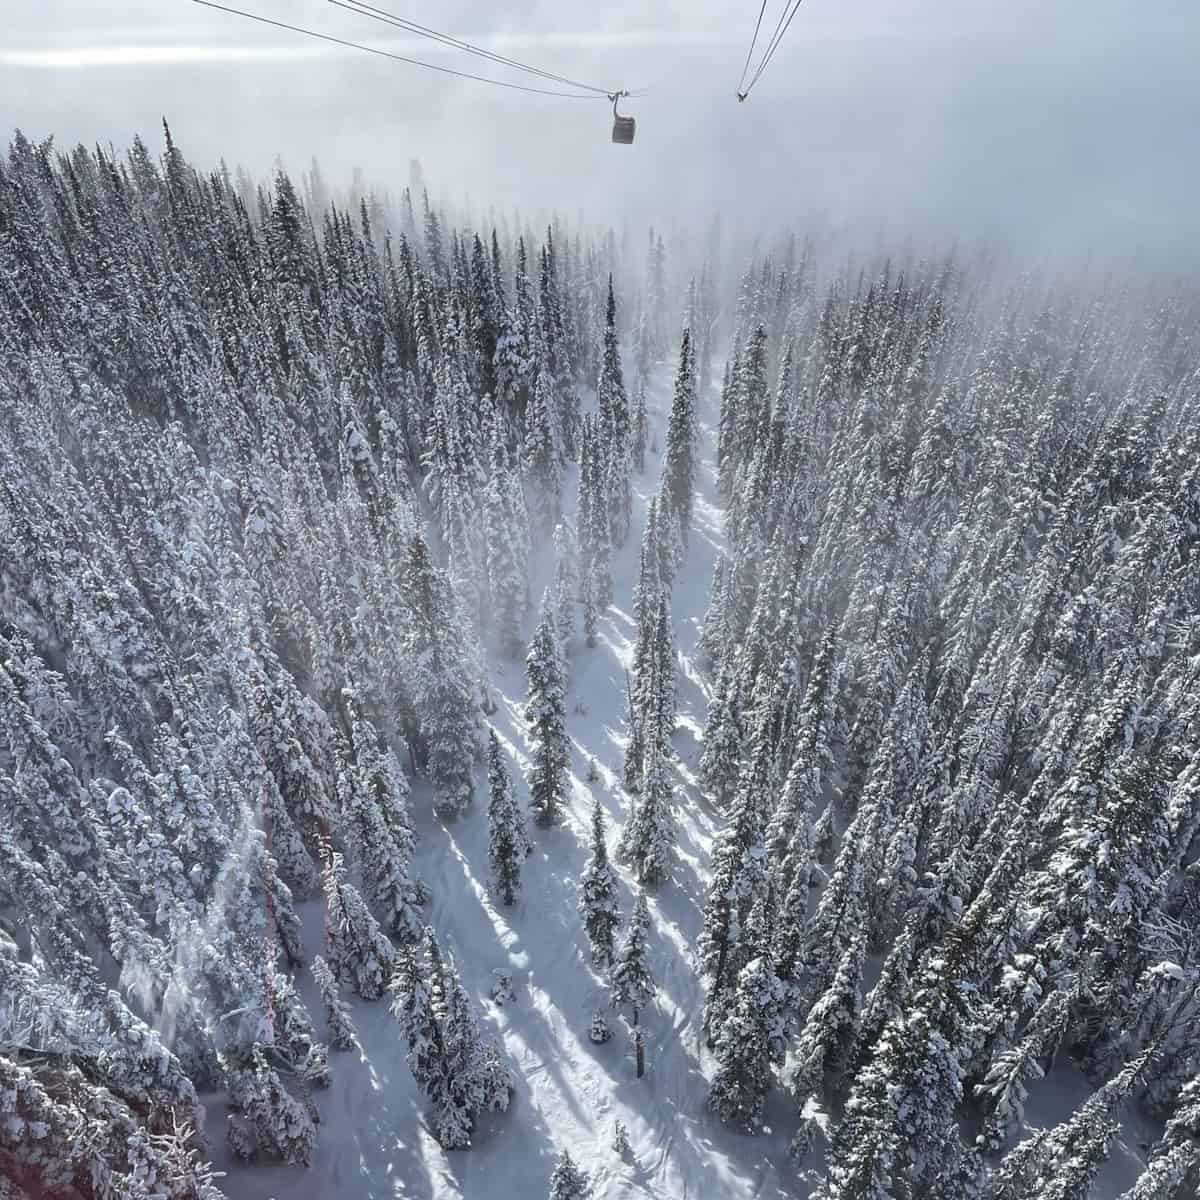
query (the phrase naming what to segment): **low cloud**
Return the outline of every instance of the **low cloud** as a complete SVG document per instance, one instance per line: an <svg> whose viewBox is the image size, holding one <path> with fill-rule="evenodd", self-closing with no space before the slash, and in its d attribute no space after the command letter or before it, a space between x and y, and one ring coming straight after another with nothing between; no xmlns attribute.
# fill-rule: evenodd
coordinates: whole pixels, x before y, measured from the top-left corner
<svg viewBox="0 0 1200 1200"><path fill-rule="evenodd" d="M179 143L198 161L228 160L263 172L279 156L296 170L318 157L329 177L346 179L357 166L379 187L402 187L410 158L419 158L440 197L508 211L553 209L615 224L702 222L716 208L752 232L819 219L840 227L934 240L1003 238L1038 253L1144 254L1168 265L1195 263L1200 245L1200 160L1192 151L1200 124L1200 86L1196 79L1200 8L1196 1L1016 0L1000 9L988 0L858 0L851 6L807 0L779 53L745 105L733 98L755 14L726 0L662 0L649 23L644 3L573 0L414 0L381 6L553 71L603 86L651 89L627 109L639 120L635 145L612 147L606 104L525 95L446 77L183 3L158 22L114 2L105 30L96 30L91 0L48 0L22 8L0 54L0 111L33 138L54 134L60 144L127 143L135 131L151 137L165 114ZM531 82L418 37L387 38L388 28L315 0L246 0L254 11L443 66Z"/></svg>

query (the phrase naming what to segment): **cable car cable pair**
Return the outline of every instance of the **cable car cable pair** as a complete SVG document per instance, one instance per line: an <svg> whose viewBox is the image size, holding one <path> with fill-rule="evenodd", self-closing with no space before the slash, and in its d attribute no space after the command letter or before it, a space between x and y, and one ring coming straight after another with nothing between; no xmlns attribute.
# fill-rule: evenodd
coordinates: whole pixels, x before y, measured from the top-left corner
<svg viewBox="0 0 1200 1200"><path fill-rule="evenodd" d="M746 78L758 39L767 5L767 0L762 0L753 35L735 94L740 104L744 102L775 54L779 46L803 0L787 0L777 22L774 32L748 84Z"/></svg>
<svg viewBox="0 0 1200 1200"><path fill-rule="evenodd" d="M618 144L632 144L635 132L635 119L618 113L617 106L620 99L640 94L624 89L613 90L588 84L526 64L398 16L361 0L327 0L331 4L516 70L575 89L571 91L533 86L475 74L405 56L378 47L356 42L209 0L192 0L195 4L344 47L362 51L443 74L532 94L587 100L607 99L613 103L614 122L611 141Z"/></svg>
<svg viewBox="0 0 1200 1200"><path fill-rule="evenodd" d="M638 95L626 89L613 90L582 82L563 75L527 64L399 16L364 0L327 0L331 5L552 83L563 85L559 88L535 86L480 75L402 55L374 46L352 41L209 0L192 0L196 4L345 47L362 51L443 74L527 93L574 99L607 99L613 103L612 143L630 145L635 138L636 123L633 117L620 114L617 107L620 99ZM762 0L751 41L735 93L740 104L745 101L776 53L803 0L785 0L774 30L753 73L747 81L769 0Z"/></svg>
<svg viewBox="0 0 1200 1200"><path fill-rule="evenodd" d="M610 89L601 88L526 64L448 34L444 34L362 0L326 0L330 4L469 53L475 54L490 61L519 70L577 89L611 97Z"/></svg>

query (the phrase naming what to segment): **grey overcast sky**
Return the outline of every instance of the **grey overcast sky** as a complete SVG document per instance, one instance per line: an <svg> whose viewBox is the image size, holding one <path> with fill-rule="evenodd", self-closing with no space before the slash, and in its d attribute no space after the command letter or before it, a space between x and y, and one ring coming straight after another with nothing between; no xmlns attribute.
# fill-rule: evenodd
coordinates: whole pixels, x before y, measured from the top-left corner
<svg viewBox="0 0 1200 1200"><path fill-rule="evenodd" d="M801 221L815 213L836 224L949 239L1002 234L1038 253L1136 251L1168 264L1195 263L1200 245L1200 0L805 0L784 44L750 101L738 106L733 94L759 4L751 0L373 0L378 6L562 73L612 87L649 87L647 96L628 106L640 122L634 147L611 146L606 104L528 96L452 79L263 27L180 0L6 0L0 54L0 114L30 136L124 145L138 130L156 145L162 115L193 159L267 169L277 155L298 170L315 154L334 180L361 166L368 179L390 187L406 179L408 159L418 157L440 196L477 205L549 207L599 220L704 218L717 206L735 223ZM233 6L474 71L480 63L408 38L323 0L228 0ZM768 24L783 1L768 0Z"/></svg>

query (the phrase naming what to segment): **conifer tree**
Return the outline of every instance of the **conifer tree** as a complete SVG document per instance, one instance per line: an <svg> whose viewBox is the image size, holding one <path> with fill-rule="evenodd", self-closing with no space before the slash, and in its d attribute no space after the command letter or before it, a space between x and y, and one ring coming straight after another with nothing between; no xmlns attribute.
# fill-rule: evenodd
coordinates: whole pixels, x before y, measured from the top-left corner
<svg viewBox="0 0 1200 1200"><path fill-rule="evenodd" d="M640 1011L649 1005L655 993L655 985L649 968L647 938L650 920L645 894L640 892L628 923L622 946L611 970L612 1003L615 1008L630 1008L633 1026L638 1026Z"/></svg>
<svg viewBox="0 0 1200 1200"><path fill-rule="evenodd" d="M612 1148L614 1153L619 1157L624 1158L632 1154L632 1147L630 1143L626 1126L619 1119L614 1121Z"/></svg>
<svg viewBox="0 0 1200 1200"><path fill-rule="evenodd" d="M840 961L832 982L807 1013L794 1052L795 1067L788 1083L798 1107L802 1110L809 1099L820 1093L826 1075L843 1071L847 1068L858 1030L860 1017L860 984L867 940L860 932L852 938Z"/></svg>
<svg viewBox="0 0 1200 1200"><path fill-rule="evenodd" d="M730 687L723 676L716 683L709 704L699 770L700 786L717 806L724 809L732 802L741 773L742 737L736 713L728 693Z"/></svg>
<svg viewBox="0 0 1200 1200"><path fill-rule="evenodd" d="M494 885L506 905L512 905L520 889L522 863L529 849L523 818L514 794L512 782L495 729L489 732L488 770L489 792L488 820L489 824L489 859Z"/></svg>
<svg viewBox="0 0 1200 1200"><path fill-rule="evenodd" d="M522 455L533 533L543 535L556 525L561 515L562 452L559 435L554 419L554 401L552 384L546 369L539 369L526 413L525 434Z"/></svg>
<svg viewBox="0 0 1200 1200"><path fill-rule="evenodd" d="M627 541L632 525L633 497L631 475L631 457L628 441L620 438L614 418L610 415L602 420L599 427L602 451L603 492L607 499L608 534L612 547L619 548Z"/></svg>
<svg viewBox="0 0 1200 1200"><path fill-rule="evenodd" d="M1045 998L1018 1044L996 1055L983 1081L975 1088L980 1096L985 1097L991 1111L977 1140L991 1152L1003 1148L1013 1131L1024 1123L1024 1102L1028 1095L1027 1082L1044 1075L1043 1062L1052 1056L1063 1036L1068 1018L1070 998L1068 992L1055 990Z"/></svg>
<svg viewBox="0 0 1200 1200"><path fill-rule="evenodd" d="M645 376L640 376L632 419L631 448L631 462L634 469L640 474L644 473L646 468L646 453L649 436L649 422L646 403L646 385Z"/></svg>
<svg viewBox="0 0 1200 1200"><path fill-rule="evenodd" d="M722 1027L734 984L749 955L745 939L744 923L758 898L765 892L768 883L762 836L761 816L748 790L741 790L731 810L727 823L714 844L710 879L704 904L701 930L697 940L696 959L707 989L703 1026L711 1046Z"/></svg>
<svg viewBox="0 0 1200 1200"><path fill-rule="evenodd" d="M676 651L672 631L672 618L669 592L664 588L659 592L654 632L652 685L646 699L644 719L647 727L647 749L666 756L672 754L671 739L675 732L677 719Z"/></svg>
<svg viewBox="0 0 1200 1200"><path fill-rule="evenodd" d="M288 1092L278 1074L267 1062L261 1048L256 1046L251 1067L242 1073L241 1079L232 1092L255 1151L263 1152L288 1164L310 1165L318 1131L312 1117L304 1105Z"/></svg>
<svg viewBox="0 0 1200 1200"><path fill-rule="evenodd" d="M461 812L470 801L473 791L472 766L477 753L480 729L477 707L467 670L471 658L458 618L447 578L432 562L425 541L418 536L408 544L403 567L403 587L409 621L405 646L414 670L409 681L417 718L410 740L418 749L436 793L438 810L450 814Z"/></svg>
<svg viewBox="0 0 1200 1200"><path fill-rule="evenodd" d="M629 738L626 744L624 760L624 781L627 790L636 791L640 785L646 752L647 716L653 712L652 699L657 627L657 600L663 585L660 569L658 502L652 497L647 508L647 516L640 550L639 573L633 596L633 613L637 624L633 663L633 674L628 697Z"/></svg>
<svg viewBox="0 0 1200 1200"><path fill-rule="evenodd" d="M542 616L530 646L526 661L528 696L525 713L533 741L532 762L530 774L530 801L535 820L542 826L554 825L560 818L567 794L569 746L565 725L565 690L563 666L549 594L543 601Z"/></svg>
<svg viewBox="0 0 1200 1200"><path fill-rule="evenodd" d="M429 260L431 273L436 277L444 276L446 269L441 224L436 210L430 205L428 191L423 189L423 204L425 251Z"/></svg>
<svg viewBox="0 0 1200 1200"><path fill-rule="evenodd" d="M357 1036L348 1007L341 998L338 981L323 957L318 955L313 958L310 968L320 994L325 1013L330 1044L334 1050L350 1050L357 1042Z"/></svg>
<svg viewBox="0 0 1200 1200"><path fill-rule="evenodd" d="M607 487L604 427L590 414L582 422L577 519L577 536L579 540L581 584L585 605L590 605L598 615L612 600L610 498ZM589 638L589 646L595 642Z"/></svg>
<svg viewBox="0 0 1200 1200"><path fill-rule="evenodd" d="M1194 1190L1196 1177L1200 1169L1200 1147L1193 1143L1175 1145L1159 1156L1152 1158L1145 1170L1131 1187L1120 1195L1117 1200L1182 1200L1190 1186Z"/></svg>
<svg viewBox="0 0 1200 1200"><path fill-rule="evenodd" d="M769 414L768 381L767 375L768 337L765 328L759 327L751 337L738 382L730 443L726 460L722 465L722 478L727 479L731 489L735 480L749 470L761 425Z"/></svg>
<svg viewBox="0 0 1200 1200"><path fill-rule="evenodd" d="M691 524L696 476L696 447L697 433L695 408L693 351L690 330L684 329L668 427L662 473L661 491L669 497L669 509L674 519L681 544L686 547Z"/></svg>
<svg viewBox="0 0 1200 1200"><path fill-rule="evenodd" d="M348 777L342 786L344 807L352 813L355 853L363 883L374 911L390 935L410 939L420 936L421 885L412 877L411 862L415 841L408 809L409 785L392 751L381 749L377 730L357 712L353 721L354 762L348 766ZM354 711L353 699L347 696L347 705Z"/></svg>
<svg viewBox="0 0 1200 1200"><path fill-rule="evenodd" d="M586 646L593 649L597 644L599 618L603 607L599 599L599 587L595 573L589 567L585 572L581 587L581 600L583 607L583 626Z"/></svg>
<svg viewBox="0 0 1200 1200"><path fill-rule="evenodd" d="M432 930L427 927L421 947L402 947L390 986L392 993L391 1011L400 1026L410 1068L417 1083L430 1099L432 1128L439 1143L446 1149L469 1148L478 1115L488 1109L506 1110L512 1090L511 1074L495 1046L483 1041L472 1008L453 963L443 955Z"/></svg>
<svg viewBox="0 0 1200 1200"><path fill-rule="evenodd" d="M622 833L619 848L620 860L629 865L640 883L654 885L663 881L669 874L674 845L674 792L667 776L662 747L650 748L642 784L630 807L630 814Z"/></svg>
<svg viewBox="0 0 1200 1200"><path fill-rule="evenodd" d="M535 335L533 301L528 274L527 252L524 237L518 237L516 250L512 302L499 313L499 329L494 361L498 398L515 417L525 412L529 386L533 381L540 357L535 353L534 342ZM546 385L552 387L548 366Z"/></svg>
<svg viewBox="0 0 1200 1200"><path fill-rule="evenodd" d="M577 1166L568 1151L564 1149L559 1156L551 1176L548 1200L586 1200L590 1192L590 1184L587 1174Z"/></svg>
<svg viewBox="0 0 1200 1200"><path fill-rule="evenodd" d="M670 739L675 730L676 708L675 650L672 638L669 599L666 589L655 582L656 573L646 551L652 552L657 542L649 538L653 525L648 525L649 547L643 546L643 580L635 596L635 608L638 612L638 631L634 662L634 676L629 696L630 735L626 747L624 769L626 787L636 792L651 757L670 753ZM656 508L652 503L650 513L651 518Z"/></svg>
<svg viewBox="0 0 1200 1200"><path fill-rule="evenodd" d="M570 646L576 627L575 609L579 599L580 589L578 551L571 528L560 520L554 527L555 567L554 598L556 624L564 658Z"/></svg>
<svg viewBox="0 0 1200 1200"><path fill-rule="evenodd" d="M708 1105L722 1119L755 1134L761 1129L765 1100L772 1084L772 1067L784 1061L785 990L774 969L769 952L769 908L761 899L748 924L747 939L753 955L738 975L732 1003L717 1036L715 1052L719 1065L709 1092Z"/></svg>
<svg viewBox="0 0 1200 1200"><path fill-rule="evenodd" d="M726 654L735 647L730 644L728 636L728 597L726 585L726 572L728 568L728 559L725 554L719 553L714 564L713 577L710 585L708 602L701 624L701 630L697 645L697 654L703 664L719 674Z"/></svg>
<svg viewBox="0 0 1200 1200"><path fill-rule="evenodd" d="M590 944L592 965L604 970L613 964L615 954L615 937L620 918L616 876L609 862L606 843L604 814L600 799L593 800L591 824L591 854L580 880L578 906Z"/></svg>
<svg viewBox="0 0 1200 1200"><path fill-rule="evenodd" d="M621 364L616 325L616 302L611 273L608 279L608 287L601 368L597 389L597 397L602 426L611 425L613 443L625 450L629 446L631 431L631 420Z"/></svg>
<svg viewBox="0 0 1200 1200"><path fill-rule="evenodd" d="M386 988L395 952L356 889L345 880L342 855L328 849L322 874L326 898L329 966L335 977L349 982L357 994L368 1000L380 998Z"/></svg>

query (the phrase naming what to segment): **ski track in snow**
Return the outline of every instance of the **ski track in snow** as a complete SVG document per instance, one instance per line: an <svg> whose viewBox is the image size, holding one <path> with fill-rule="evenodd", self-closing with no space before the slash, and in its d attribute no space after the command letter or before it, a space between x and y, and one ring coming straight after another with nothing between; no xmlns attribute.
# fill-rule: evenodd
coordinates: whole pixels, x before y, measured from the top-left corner
<svg viewBox="0 0 1200 1200"><path fill-rule="evenodd" d="M592 1012L607 1002L603 980L589 967L587 942L576 907L576 882L586 861L591 797L598 792L606 808L611 855L626 813L621 777L625 721L625 672L633 657L631 603L646 501L657 485L662 453L647 452L646 473L634 477L635 505L631 538L612 558L616 600L601 622L597 647L588 649L578 631L570 655L566 726L573 743L571 798L563 824L547 831L530 826L535 849L524 865L522 894L508 909L488 891L486 772L478 770L475 804L463 818L445 825L432 816L427 791L414 784L413 811L420 837L415 865L434 893L426 917L455 958L487 1032L500 1038L514 1068L516 1089L508 1113L483 1115L471 1150L445 1153L424 1125L425 1099L413 1082L387 1001L352 1004L362 1049L331 1055L333 1086L315 1096L323 1122L311 1167L243 1166L230 1159L223 1136L224 1105L211 1102L208 1125L224 1191L235 1200L541 1200L562 1148L591 1176L593 1199L805 1198L809 1185L786 1153L796 1123L787 1093L777 1086L767 1101L768 1132L754 1138L731 1131L706 1111L712 1061L698 1034L703 993L691 963L717 815L694 786L708 688L693 660L714 560L724 541L715 493L715 396L700 403L701 474L687 559L675 579L672 604L679 663L676 782L681 786L673 879L650 892L652 967L658 989L655 1004L641 1016L646 1036L646 1076L638 1081L625 1020L610 1013L613 1040L596 1046L587 1038ZM523 662L499 662L493 654L489 678L499 705L491 720L506 750L522 803L529 744L522 714L526 689ZM1031 1089L1028 1118L1034 1126L1056 1123L1087 1095L1087 1084L1068 1067ZM1143 1132L1131 1121L1093 1191L1098 1200L1117 1196L1141 1170ZM663 445L672 385L666 369L647 388L651 434ZM320 951L323 907L312 901L305 906L306 951ZM500 1007L488 997L495 967L512 971L515 997ZM324 1012L307 970L296 981L320 1034ZM610 1148L614 1119L626 1124L634 1154L623 1162ZM617 863L624 922L634 905L629 874ZM543 582L553 573L552 549L534 565ZM575 471L564 480L564 501L575 504ZM589 756L599 765L600 782L585 783ZM532 629L540 600L540 587L533 592Z"/></svg>

